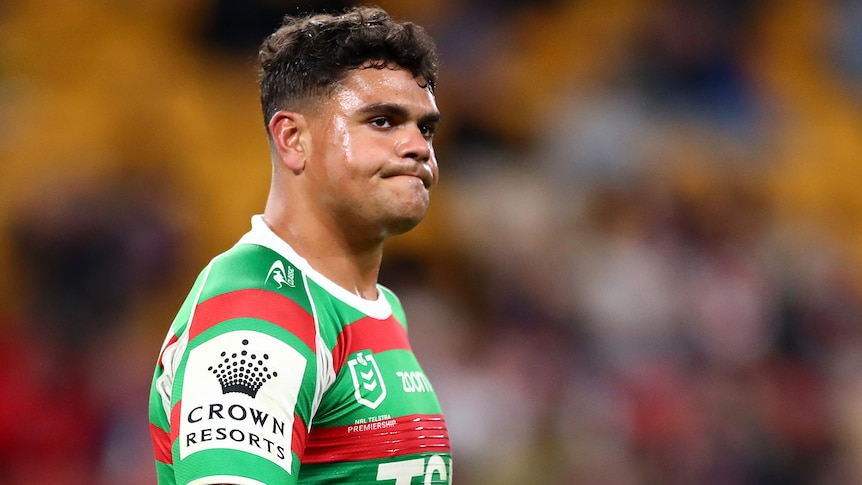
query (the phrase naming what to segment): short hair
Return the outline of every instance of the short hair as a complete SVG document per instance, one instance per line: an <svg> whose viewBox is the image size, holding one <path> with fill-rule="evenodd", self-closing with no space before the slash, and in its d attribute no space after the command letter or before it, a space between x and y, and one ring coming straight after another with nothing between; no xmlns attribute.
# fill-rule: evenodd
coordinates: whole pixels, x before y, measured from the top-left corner
<svg viewBox="0 0 862 485"><path fill-rule="evenodd" d="M371 63L371 67L382 68L396 66L412 73L414 77L421 78L426 86L433 91L437 81L439 60L435 43L422 27L411 22L396 22L381 8L360 6L348 10L341 14L315 14L304 16L286 16L282 25L262 43L259 53L260 71L260 95L265 125L269 122L276 112L283 109L298 109L302 103L312 98L331 95L349 71Z"/></svg>

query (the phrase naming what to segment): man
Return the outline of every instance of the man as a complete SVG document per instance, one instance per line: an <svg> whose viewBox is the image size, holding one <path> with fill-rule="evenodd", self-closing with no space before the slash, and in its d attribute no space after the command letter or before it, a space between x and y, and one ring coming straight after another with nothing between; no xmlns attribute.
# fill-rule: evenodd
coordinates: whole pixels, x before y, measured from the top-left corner
<svg viewBox="0 0 862 485"><path fill-rule="evenodd" d="M384 239L413 228L425 215L439 173L431 141L440 118L433 92L437 77L436 49L427 34L415 24L394 22L383 10L361 7L342 14L290 18L261 46L261 99L271 147L272 181L264 213L252 218L252 229L231 249L213 259L201 273L171 327L158 360L150 397L150 417L159 484L206 484L385 483L398 485L451 483L451 457L447 430L432 388L413 355L407 339L405 315L395 295L377 283Z"/></svg>

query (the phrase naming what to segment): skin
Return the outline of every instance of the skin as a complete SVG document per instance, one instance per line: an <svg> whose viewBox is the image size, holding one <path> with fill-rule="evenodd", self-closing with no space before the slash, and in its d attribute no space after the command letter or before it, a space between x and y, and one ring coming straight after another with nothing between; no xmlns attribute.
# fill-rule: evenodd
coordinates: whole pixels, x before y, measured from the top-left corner
<svg viewBox="0 0 862 485"><path fill-rule="evenodd" d="M408 231L421 221L428 209L431 189L436 185L439 175L432 139L440 117L433 93L407 71L392 66L385 68L364 67L350 71L332 96L309 104L301 112L279 111L268 124L272 139L273 179L263 217L270 228L288 243L318 271L340 286L366 299L377 299L376 284L382 257L383 242L388 237Z"/></svg>

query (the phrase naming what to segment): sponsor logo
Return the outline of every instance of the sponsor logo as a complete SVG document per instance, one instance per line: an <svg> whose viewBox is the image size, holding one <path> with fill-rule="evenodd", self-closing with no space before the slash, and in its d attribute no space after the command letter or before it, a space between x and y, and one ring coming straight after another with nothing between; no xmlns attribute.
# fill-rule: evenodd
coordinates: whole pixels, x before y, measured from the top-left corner
<svg viewBox="0 0 862 485"><path fill-rule="evenodd" d="M376 478L378 482L383 481L394 481L394 485L410 485L413 478L423 477L425 484L438 483L452 484L451 461L450 457L447 464L442 455L430 455L427 460L420 458L379 464Z"/></svg>
<svg viewBox="0 0 862 485"><path fill-rule="evenodd" d="M268 283L271 280L277 284L278 288L282 288L285 284L291 288L295 287L295 270L291 265L286 268L281 260L276 260L269 269L264 284Z"/></svg>
<svg viewBox="0 0 862 485"><path fill-rule="evenodd" d="M425 392L433 392L433 388L430 383L424 372L418 371L405 372L397 371L396 375L401 378L403 390L408 393Z"/></svg>
<svg viewBox="0 0 862 485"><path fill-rule="evenodd" d="M187 359L183 382L178 441L181 460L194 453L215 449L228 449L257 455L270 461L290 473L292 460L291 445L295 408L307 362L301 353L275 337L259 332L240 330L216 336L191 349Z"/></svg>
<svg viewBox="0 0 862 485"><path fill-rule="evenodd" d="M290 451L285 448L284 442L289 440L286 429L286 423L262 410L237 404L226 406L220 402L193 407L186 415L187 423L194 425L205 422L211 425L184 434L185 446L190 448L210 442L217 443L222 442L228 445L223 447L235 448L238 444L241 448L253 447L280 461L286 460Z"/></svg>
<svg viewBox="0 0 862 485"><path fill-rule="evenodd" d="M278 376L277 371L271 371L266 365L269 360L269 356L266 352L257 353L248 350L249 339L241 339L242 350L231 352L223 351L219 354L223 360L217 364L209 366L208 370L216 376L222 389L222 393L239 392L254 398L261 387L269 380Z"/></svg>
<svg viewBox="0 0 862 485"><path fill-rule="evenodd" d="M369 352L367 356L362 352L358 352L354 358L349 360L348 363L354 387L354 395L357 402L370 408L375 409L382 403L386 396L386 388L378 366L373 356Z"/></svg>
<svg viewBox="0 0 862 485"><path fill-rule="evenodd" d="M396 427L397 421L388 414L383 415L356 419L354 425L347 426L347 432L349 433L381 430Z"/></svg>

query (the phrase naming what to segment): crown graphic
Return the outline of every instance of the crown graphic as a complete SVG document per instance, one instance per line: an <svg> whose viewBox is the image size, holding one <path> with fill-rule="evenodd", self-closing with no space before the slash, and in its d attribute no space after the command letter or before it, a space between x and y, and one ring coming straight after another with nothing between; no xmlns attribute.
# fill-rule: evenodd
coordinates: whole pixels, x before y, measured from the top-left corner
<svg viewBox="0 0 862 485"><path fill-rule="evenodd" d="M216 376L220 384L223 394L234 392L242 393L254 398L264 383L278 375L276 371L270 371L265 364L269 357L266 353L259 355L245 348L240 351L230 353L224 350L220 355L222 359L218 364L211 366L207 369ZM249 344L249 339L243 339L240 344L246 348Z"/></svg>

